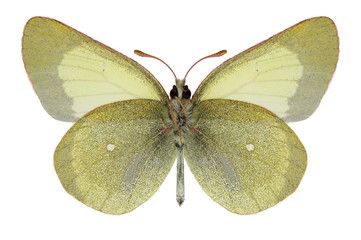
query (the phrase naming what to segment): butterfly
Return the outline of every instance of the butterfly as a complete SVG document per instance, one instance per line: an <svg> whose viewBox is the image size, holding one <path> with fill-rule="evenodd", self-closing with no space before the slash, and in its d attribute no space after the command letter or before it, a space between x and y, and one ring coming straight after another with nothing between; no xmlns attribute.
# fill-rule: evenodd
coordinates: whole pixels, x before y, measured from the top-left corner
<svg viewBox="0 0 361 240"><path fill-rule="evenodd" d="M229 59L212 71L201 83L193 96L184 79L178 79L168 95L161 85L150 72L133 60L66 25L50 18L34 17L27 22L22 41L22 51L25 68L44 109L56 120L75 122L56 148L54 156L54 166L61 183L67 192L86 205L102 212L110 214L122 214L132 211L150 198L159 189L177 158L177 200L180 206L184 200L184 159L203 190L216 202L228 210L238 214L253 214L273 206L294 192L300 183L307 165L306 151L297 136L286 123L305 119L316 110L335 70L338 59L338 37L336 27L332 20L326 17L311 18L297 24L245 51ZM204 58L222 56L226 51L222 51ZM139 51L134 52L141 56L156 57Z"/></svg>

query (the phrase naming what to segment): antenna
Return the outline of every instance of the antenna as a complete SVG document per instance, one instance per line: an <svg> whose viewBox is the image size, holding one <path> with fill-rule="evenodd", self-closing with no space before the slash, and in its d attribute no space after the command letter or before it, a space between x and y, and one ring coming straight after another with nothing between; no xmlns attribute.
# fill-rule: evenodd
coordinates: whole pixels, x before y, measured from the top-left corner
<svg viewBox="0 0 361 240"><path fill-rule="evenodd" d="M225 50L221 50L223 51L220 51L216 53L209 55L200 59L191 66L187 72L184 78L185 79L192 68L201 61L205 59L214 57L218 57L222 56L228 52Z"/></svg>
<svg viewBox="0 0 361 240"><path fill-rule="evenodd" d="M177 78L174 72L169 66L169 65L164 62L164 61L159 58L143 52L138 50L134 50L134 53L138 55L138 56L145 57L153 58L158 60L164 64L169 68L173 75L174 75L175 79L177 79Z"/></svg>

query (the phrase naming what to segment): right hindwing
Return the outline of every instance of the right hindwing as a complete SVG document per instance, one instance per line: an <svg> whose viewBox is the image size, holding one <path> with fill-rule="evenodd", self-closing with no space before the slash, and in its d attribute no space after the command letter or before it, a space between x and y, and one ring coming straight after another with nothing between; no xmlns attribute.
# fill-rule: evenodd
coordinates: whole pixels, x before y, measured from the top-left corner
<svg viewBox="0 0 361 240"><path fill-rule="evenodd" d="M306 151L299 139L284 121L271 112L262 107L241 101L219 99L217 100L207 100L194 107L192 118L190 122L191 130L187 133L182 135L184 140L184 152L187 163L195 177L205 192L215 201L230 211L239 214L252 214L266 209L278 203L295 191L301 180L305 171L307 163Z"/></svg>

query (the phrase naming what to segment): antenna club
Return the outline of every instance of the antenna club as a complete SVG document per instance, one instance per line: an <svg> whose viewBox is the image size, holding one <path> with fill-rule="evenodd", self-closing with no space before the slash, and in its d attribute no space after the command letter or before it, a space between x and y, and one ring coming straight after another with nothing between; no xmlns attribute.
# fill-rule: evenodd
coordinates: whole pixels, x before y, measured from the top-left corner
<svg viewBox="0 0 361 240"><path fill-rule="evenodd" d="M218 52L212 55L214 55L214 57L217 57L225 55L227 52L227 50L222 50Z"/></svg>
<svg viewBox="0 0 361 240"><path fill-rule="evenodd" d="M134 53L139 56L144 57L150 57L150 55L143 52L139 50L134 50Z"/></svg>

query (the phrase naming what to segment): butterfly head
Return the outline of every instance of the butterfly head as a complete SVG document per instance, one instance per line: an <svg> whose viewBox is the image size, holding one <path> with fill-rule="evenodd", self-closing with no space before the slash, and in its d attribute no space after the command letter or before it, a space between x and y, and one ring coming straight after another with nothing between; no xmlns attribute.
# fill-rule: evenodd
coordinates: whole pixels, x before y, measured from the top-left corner
<svg viewBox="0 0 361 240"><path fill-rule="evenodd" d="M170 92L170 97L171 99L175 99L177 97L182 100L189 100L191 96L191 92L188 87L189 86L185 85L185 79L181 80L180 79L176 79L176 85L173 85L173 87Z"/></svg>

